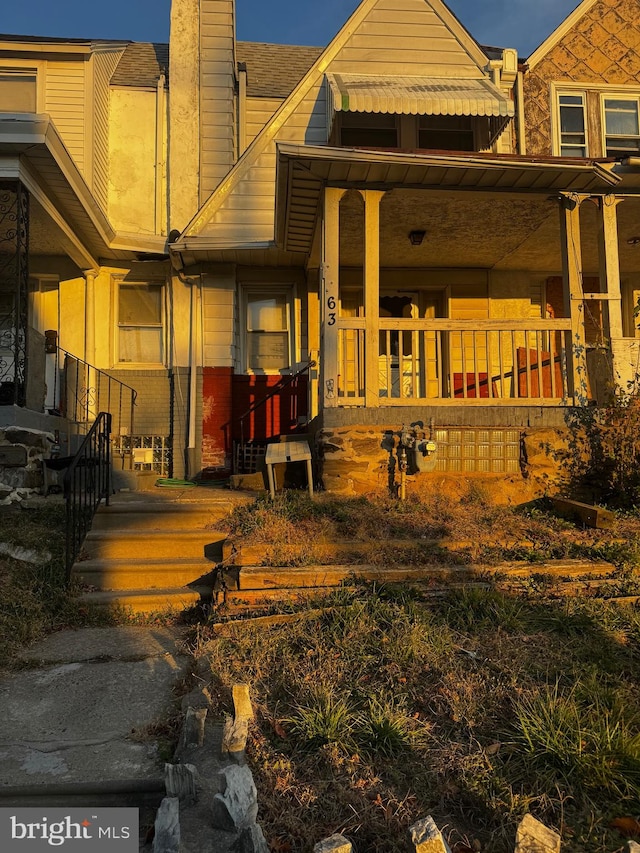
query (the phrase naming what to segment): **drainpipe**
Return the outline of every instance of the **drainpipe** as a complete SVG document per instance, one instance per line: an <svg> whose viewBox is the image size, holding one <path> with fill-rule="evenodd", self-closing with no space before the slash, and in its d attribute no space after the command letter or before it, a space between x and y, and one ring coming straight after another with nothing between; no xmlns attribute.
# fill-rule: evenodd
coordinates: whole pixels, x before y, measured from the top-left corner
<svg viewBox="0 0 640 853"><path fill-rule="evenodd" d="M166 80L165 75L161 74L158 79L156 93L156 116L155 169L155 228L156 234L166 234L166 195L164 191L166 166L165 151L166 93Z"/></svg>
<svg viewBox="0 0 640 853"><path fill-rule="evenodd" d="M524 83L523 85L524 76L522 71L518 71L516 82L516 98L517 120L518 154L522 155L526 155L526 141L525 128L524 105Z"/></svg>
<svg viewBox="0 0 640 853"><path fill-rule="evenodd" d="M201 280L199 275L187 279L191 285L191 301L189 374L188 437L186 456L187 477L193 478L196 472L196 444L197 422L197 399L198 385L199 349L200 340L199 329L200 295Z"/></svg>
<svg viewBox="0 0 640 853"><path fill-rule="evenodd" d="M247 70L246 63L238 63L238 158L243 154L247 146L246 141L247 83Z"/></svg>

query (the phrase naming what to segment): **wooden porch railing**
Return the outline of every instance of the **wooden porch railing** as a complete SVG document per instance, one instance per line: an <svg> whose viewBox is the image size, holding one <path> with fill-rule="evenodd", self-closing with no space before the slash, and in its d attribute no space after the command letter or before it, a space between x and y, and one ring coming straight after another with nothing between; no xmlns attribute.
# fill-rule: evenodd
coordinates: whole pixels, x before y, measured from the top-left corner
<svg viewBox="0 0 640 853"><path fill-rule="evenodd" d="M340 318L338 337L338 399L351 405L364 404L365 394L366 358L376 359L377 395L381 405L412 405L427 402L431 405L470 403L477 405L522 404L556 404L573 396L570 320L415 320L379 318L379 351L368 355L365 350L365 320L361 318Z"/></svg>

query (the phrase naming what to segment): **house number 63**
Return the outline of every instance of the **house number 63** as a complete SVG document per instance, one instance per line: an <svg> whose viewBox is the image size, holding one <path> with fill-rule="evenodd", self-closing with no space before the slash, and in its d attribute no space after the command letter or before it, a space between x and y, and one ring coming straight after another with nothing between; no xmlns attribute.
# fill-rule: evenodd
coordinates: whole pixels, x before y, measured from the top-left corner
<svg viewBox="0 0 640 853"><path fill-rule="evenodd" d="M336 323L336 314L335 316L336 301L333 296L329 296L327 300L327 307L329 310L328 321L328 325L331 326Z"/></svg>

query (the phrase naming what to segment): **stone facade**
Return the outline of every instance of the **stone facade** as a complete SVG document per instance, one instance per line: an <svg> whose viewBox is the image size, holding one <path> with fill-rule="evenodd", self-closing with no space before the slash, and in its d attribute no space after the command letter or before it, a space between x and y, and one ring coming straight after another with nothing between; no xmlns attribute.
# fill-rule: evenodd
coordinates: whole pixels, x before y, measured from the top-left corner
<svg viewBox="0 0 640 853"><path fill-rule="evenodd" d="M465 460L461 459L457 469L451 464L454 460L445 457L443 446L436 439L434 451L407 450L406 491L423 499L444 494L452 498L461 498L472 488L481 488L488 498L500 504L522 503L544 495L559 493L563 483L561 460L567 455L567 437L562 430L526 428L520 431L517 466L504 464L496 470L478 470L477 464L468 471L464 466ZM321 430L316 437L320 479L326 491L347 495L371 493L397 493L401 479L400 460L403 433L391 426L350 427L344 426ZM492 441L486 448L487 461L505 459L504 448L509 448L512 430L492 430ZM410 439L419 447L430 438L428 430L415 433ZM462 444L461 457L468 445ZM502 431L504 441L499 440ZM470 458L469 463L478 462Z"/></svg>

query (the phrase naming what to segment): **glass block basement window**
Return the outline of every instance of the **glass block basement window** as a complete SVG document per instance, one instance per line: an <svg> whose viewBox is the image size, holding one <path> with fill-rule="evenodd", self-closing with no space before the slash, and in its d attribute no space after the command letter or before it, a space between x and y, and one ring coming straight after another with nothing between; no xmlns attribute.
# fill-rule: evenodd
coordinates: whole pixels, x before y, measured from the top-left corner
<svg viewBox="0 0 640 853"><path fill-rule="evenodd" d="M437 443L437 470L444 472L483 473L520 473L521 435L520 430L506 429L436 429L434 438Z"/></svg>
<svg viewBox="0 0 640 853"><path fill-rule="evenodd" d="M168 476L170 465L170 453L169 440L167 436L153 435L126 435L114 437L112 448L113 459L115 464L120 456L122 460L122 468L137 471L149 471L164 477Z"/></svg>

